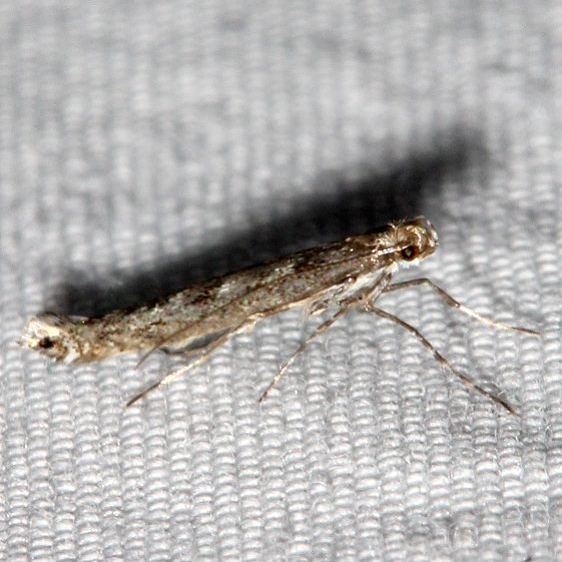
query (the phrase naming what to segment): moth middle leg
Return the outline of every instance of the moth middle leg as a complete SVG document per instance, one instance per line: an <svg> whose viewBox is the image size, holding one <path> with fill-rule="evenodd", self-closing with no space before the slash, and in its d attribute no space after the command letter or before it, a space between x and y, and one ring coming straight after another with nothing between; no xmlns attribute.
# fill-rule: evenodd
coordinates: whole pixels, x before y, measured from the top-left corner
<svg viewBox="0 0 562 562"><path fill-rule="evenodd" d="M259 398L259 402L262 402L267 396L272 389L279 381L299 355L304 351L312 339L325 332L347 311L347 307L340 306L340 308L331 316L315 328L314 332L307 337L283 364Z"/></svg>
<svg viewBox="0 0 562 562"><path fill-rule="evenodd" d="M418 329L395 315L376 307L371 303L366 303L364 310L375 314L384 319L392 321L416 337L420 343L430 351L434 357L440 364L457 377L468 387L505 408L510 413L516 415L516 412L511 404L496 394L488 391L479 385L471 378L467 375L453 366L434 346Z"/></svg>

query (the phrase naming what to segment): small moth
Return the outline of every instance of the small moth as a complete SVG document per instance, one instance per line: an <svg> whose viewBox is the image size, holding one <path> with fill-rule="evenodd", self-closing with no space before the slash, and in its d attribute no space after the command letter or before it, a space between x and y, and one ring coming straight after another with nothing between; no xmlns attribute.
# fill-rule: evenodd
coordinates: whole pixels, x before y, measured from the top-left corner
<svg viewBox="0 0 562 562"><path fill-rule="evenodd" d="M437 232L424 216L387 225L371 232L297 253L266 264L252 267L192 286L157 302L130 309L117 310L103 316L90 318L43 313L29 320L18 343L25 348L34 349L51 358L69 363L98 361L117 354L145 351L144 359L155 350L184 354L191 357L191 362L185 367L170 373L129 401L129 406L152 390L204 362L210 354L232 336L253 327L258 320L297 306L304 306L310 314L332 311L284 364L261 396L263 400L311 338L325 331L350 308L371 312L396 323L414 335L442 365L457 376L469 387L514 413L514 409L507 401L483 388L449 363L417 329L394 315L374 305L381 294L423 284L428 286L449 305L474 318L498 328L532 334L539 334L535 330L506 325L483 316L462 305L426 277L391 284L392 277L401 266L417 263L434 253L438 245Z"/></svg>

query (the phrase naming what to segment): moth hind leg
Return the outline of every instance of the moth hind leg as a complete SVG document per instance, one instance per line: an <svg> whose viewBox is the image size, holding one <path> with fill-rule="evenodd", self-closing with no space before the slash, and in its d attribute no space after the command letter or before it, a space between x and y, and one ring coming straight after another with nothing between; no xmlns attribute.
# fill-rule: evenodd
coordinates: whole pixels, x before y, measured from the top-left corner
<svg viewBox="0 0 562 562"><path fill-rule="evenodd" d="M225 333L226 330L220 331L185 345L178 347L167 346L165 345L158 348L159 351L169 356L181 356L190 357L200 352L204 352L207 347L220 336Z"/></svg>
<svg viewBox="0 0 562 562"><path fill-rule="evenodd" d="M251 328L258 321L265 316L263 313L256 313L250 316L233 328L229 328L221 333L214 339L195 351L199 350L202 352L187 365L169 373L165 377L146 388L126 403L127 407L131 406L151 391L161 386L170 382L181 375L186 373L206 362L207 360L214 351L235 335Z"/></svg>

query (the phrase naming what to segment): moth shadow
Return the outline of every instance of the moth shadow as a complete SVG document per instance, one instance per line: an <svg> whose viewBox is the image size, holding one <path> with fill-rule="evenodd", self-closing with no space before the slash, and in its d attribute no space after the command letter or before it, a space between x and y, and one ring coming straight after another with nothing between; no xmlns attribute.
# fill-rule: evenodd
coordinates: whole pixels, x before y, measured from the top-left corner
<svg viewBox="0 0 562 562"><path fill-rule="evenodd" d="M423 214L432 207L438 207L439 195L444 185L463 173L469 164L484 157L479 136L473 132L463 133L454 130L428 141L422 149L412 150L406 156L375 164L362 162L343 170L329 170L322 173L315 180L311 195L299 199L291 204L290 210L277 210L287 206L286 199L276 201L274 196L270 204L276 211L273 219L230 236L222 243L201 248L198 252L163 259L146 268L130 272L113 272L110 281L88 278L86 273L68 269L61 283L54 291L46 304L48 309L61 313L89 316L98 316L118 308L131 307L158 299L198 282L300 250L360 233L397 219Z"/></svg>

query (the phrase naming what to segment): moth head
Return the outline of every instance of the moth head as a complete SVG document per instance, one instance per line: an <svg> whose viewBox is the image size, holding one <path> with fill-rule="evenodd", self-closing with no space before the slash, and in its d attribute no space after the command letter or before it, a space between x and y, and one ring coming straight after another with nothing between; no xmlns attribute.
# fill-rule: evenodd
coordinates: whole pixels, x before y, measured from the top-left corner
<svg viewBox="0 0 562 562"><path fill-rule="evenodd" d="M398 253L397 258L404 262L415 262L425 258L432 254L436 249L438 245L438 236L432 224L424 217L421 216L414 219L399 223L393 225L392 236L392 243Z"/></svg>
<svg viewBox="0 0 562 562"><path fill-rule="evenodd" d="M21 347L36 350L53 359L70 363L79 360L81 356L81 351L77 339L77 329L83 318L58 315L51 313L44 313L29 320L24 329L21 338L18 343Z"/></svg>

